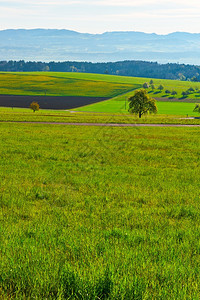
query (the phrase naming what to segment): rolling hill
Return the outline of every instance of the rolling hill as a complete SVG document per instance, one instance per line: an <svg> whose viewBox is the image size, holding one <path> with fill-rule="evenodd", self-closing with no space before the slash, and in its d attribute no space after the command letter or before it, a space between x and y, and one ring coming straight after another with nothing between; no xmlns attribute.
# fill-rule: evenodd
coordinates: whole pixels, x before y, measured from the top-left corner
<svg viewBox="0 0 200 300"><path fill-rule="evenodd" d="M173 62L196 64L200 64L200 34L195 34L180 32L176 32L165 35L159 35L154 33L150 34L132 31L128 32L106 32L102 34L95 34L81 33L69 30L43 29L36 29L28 30L22 29L14 30L0 30L0 56L2 60L10 60L43 61L81 61L102 62L122 60L138 60L157 61L162 63Z"/></svg>

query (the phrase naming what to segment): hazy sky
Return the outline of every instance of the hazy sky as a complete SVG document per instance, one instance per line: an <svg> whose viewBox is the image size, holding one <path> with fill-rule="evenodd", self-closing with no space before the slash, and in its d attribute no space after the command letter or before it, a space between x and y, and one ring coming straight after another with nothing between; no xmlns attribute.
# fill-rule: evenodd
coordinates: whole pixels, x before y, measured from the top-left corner
<svg viewBox="0 0 200 300"><path fill-rule="evenodd" d="M197 32L200 33L200 1L198 0L145 0L0 0L0 29L17 28L48 28L69 29L81 32L97 33L120 30L127 31L139 31L161 33L167 33L177 31Z"/></svg>

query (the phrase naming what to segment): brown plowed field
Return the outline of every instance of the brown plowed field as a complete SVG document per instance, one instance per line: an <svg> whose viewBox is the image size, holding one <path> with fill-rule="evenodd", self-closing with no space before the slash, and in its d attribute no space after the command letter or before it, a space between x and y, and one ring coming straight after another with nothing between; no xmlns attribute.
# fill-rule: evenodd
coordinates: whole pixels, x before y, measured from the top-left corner
<svg viewBox="0 0 200 300"><path fill-rule="evenodd" d="M3 107L14 107L29 108L31 102L35 101L39 103L41 109L70 109L94 103L109 99L110 98L100 97L89 97L67 96L35 96L13 95L0 95L0 106Z"/></svg>

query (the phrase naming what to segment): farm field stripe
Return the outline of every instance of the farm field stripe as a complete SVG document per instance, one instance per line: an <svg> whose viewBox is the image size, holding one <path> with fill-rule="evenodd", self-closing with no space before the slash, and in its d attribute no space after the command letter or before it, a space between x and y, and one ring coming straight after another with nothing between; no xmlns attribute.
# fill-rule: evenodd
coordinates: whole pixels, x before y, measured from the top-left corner
<svg viewBox="0 0 200 300"><path fill-rule="evenodd" d="M137 123L133 124L117 123L88 123L70 122L37 122L12 121L0 121L0 123L13 123L32 124L38 124L57 125L63 125L70 126L68 125L75 126L92 126L119 127L200 127L200 124L151 124Z"/></svg>

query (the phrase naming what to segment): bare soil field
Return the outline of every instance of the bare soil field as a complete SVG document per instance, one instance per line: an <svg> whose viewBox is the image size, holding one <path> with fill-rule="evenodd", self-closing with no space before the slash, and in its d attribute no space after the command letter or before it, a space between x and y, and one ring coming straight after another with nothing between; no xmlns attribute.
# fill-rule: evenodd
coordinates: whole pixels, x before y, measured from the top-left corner
<svg viewBox="0 0 200 300"><path fill-rule="evenodd" d="M3 107L14 107L27 108L30 106L31 102L35 101L39 103L41 109L70 109L91 104L105 100L109 99L108 98L102 97L93 97L71 96L34 96L12 95L0 95L0 106Z"/></svg>

